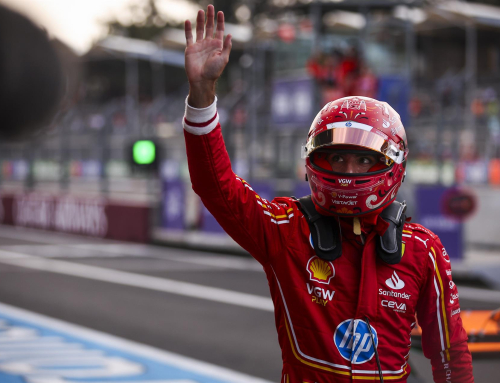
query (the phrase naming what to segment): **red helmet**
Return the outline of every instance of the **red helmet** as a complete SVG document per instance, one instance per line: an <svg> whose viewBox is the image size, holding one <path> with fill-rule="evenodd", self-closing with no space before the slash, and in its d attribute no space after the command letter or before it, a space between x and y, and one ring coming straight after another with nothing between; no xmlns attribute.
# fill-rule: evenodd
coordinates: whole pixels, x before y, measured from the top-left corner
<svg viewBox="0 0 500 383"><path fill-rule="evenodd" d="M307 142L304 148L304 154L306 158L306 170L314 204L321 213L342 216L358 216L372 212L393 202L404 178L408 150L406 134L399 115L389 104L371 98L354 96L339 99L328 103L316 116L309 131ZM367 149L380 153L385 157L385 166L377 170L372 170L366 173L337 173L317 164L311 155L320 148L327 149L336 148L360 150Z"/></svg>

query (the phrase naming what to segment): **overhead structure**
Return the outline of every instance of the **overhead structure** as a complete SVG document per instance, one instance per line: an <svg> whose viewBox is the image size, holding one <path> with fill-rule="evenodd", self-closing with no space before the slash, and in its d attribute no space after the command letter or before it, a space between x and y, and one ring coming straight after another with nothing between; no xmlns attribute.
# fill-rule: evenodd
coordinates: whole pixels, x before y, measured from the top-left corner
<svg viewBox="0 0 500 383"><path fill-rule="evenodd" d="M184 53L177 50L161 48L159 45L153 42L144 40L136 39L120 36L109 36L98 42L92 49L92 56L107 53L113 56L120 56L126 58L131 58L145 60L166 65L184 68Z"/></svg>

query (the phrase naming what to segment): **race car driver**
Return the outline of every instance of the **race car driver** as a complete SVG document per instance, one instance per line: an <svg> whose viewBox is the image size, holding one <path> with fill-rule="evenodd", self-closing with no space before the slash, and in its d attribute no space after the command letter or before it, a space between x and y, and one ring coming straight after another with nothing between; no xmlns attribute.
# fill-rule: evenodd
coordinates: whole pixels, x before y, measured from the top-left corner
<svg viewBox="0 0 500 383"><path fill-rule="evenodd" d="M473 382L471 357L461 320L457 289L452 280L449 256L436 235L421 225L405 222L405 204L394 200L404 178L408 149L405 131L398 114L386 103L363 97L348 97L328 103L318 114L312 123L304 149L305 165L312 196L298 199L283 197L268 201L258 195L245 180L233 173L223 140L216 107L215 84L229 59L231 35L224 37L224 15L219 11L215 28L213 6L208 6L206 24L203 10L197 14L195 41L190 22L185 23L186 40L185 65L190 88L184 120L185 137L189 167L193 188L227 233L262 264L267 276L275 309L275 321L283 358L282 383L376 381L406 382L409 374L410 333L417 320L422 330L422 346L425 354L431 361L435 382Z"/></svg>

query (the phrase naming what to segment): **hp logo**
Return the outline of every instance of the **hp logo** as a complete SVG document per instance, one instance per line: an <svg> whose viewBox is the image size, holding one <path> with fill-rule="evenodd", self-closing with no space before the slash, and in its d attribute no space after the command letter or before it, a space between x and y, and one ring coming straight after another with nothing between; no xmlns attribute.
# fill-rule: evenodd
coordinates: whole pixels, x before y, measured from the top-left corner
<svg viewBox="0 0 500 383"><path fill-rule="evenodd" d="M351 127L352 125L352 123L350 122L348 122L344 125L347 127Z"/></svg>
<svg viewBox="0 0 500 383"><path fill-rule="evenodd" d="M370 334L368 329L368 325L363 321L358 319L348 319L339 324L334 333L334 342L339 352L344 359L351 361L352 364L362 364L372 359L375 353ZM378 338L377 333L373 326L370 326L375 340L375 348L378 344Z"/></svg>

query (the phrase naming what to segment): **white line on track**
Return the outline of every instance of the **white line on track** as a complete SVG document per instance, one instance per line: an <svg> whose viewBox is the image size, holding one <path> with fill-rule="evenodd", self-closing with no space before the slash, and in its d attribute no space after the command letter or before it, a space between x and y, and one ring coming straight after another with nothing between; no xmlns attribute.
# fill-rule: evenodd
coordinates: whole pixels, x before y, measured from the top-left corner
<svg viewBox="0 0 500 383"><path fill-rule="evenodd" d="M95 243L96 241L104 243L121 243L118 241L112 240L69 233L50 231L37 228L32 228L0 224L0 238L17 239L29 242L52 244L85 243Z"/></svg>
<svg viewBox="0 0 500 383"><path fill-rule="evenodd" d="M79 277L111 283L148 289L213 301L272 312L274 311L272 300L265 297L218 288L184 282L168 279L139 274L58 260L43 258L15 252L0 250L0 262L21 267L55 273Z"/></svg>
<svg viewBox="0 0 500 383"><path fill-rule="evenodd" d="M71 249L100 251L100 257L107 253L109 257L143 257L163 259L190 264L195 264L219 268L263 272L262 266L252 258L218 255L199 251L179 249L173 249L165 247L121 242L112 240L79 236L74 234L47 232L41 230L0 225L0 237L44 243L43 248L51 245L60 249L56 251L50 250L51 257L65 258L75 258L96 257L91 251L86 255L80 252L71 256ZM14 245L0 246L5 250L24 253L32 246L40 246L39 244L27 245ZM69 255L64 256L64 248ZM47 256L40 252L39 256ZM77 240L84 243L76 243Z"/></svg>
<svg viewBox="0 0 500 383"><path fill-rule="evenodd" d="M77 245L68 245L69 247L83 249L94 250L111 254L115 256L138 256L151 257L179 262L196 264L215 267L245 270L252 271L263 271L262 266L252 258L248 259L242 257L201 254L201 252L194 252L190 250L178 249L173 250L159 247L152 247L151 245L131 244L79 244ZM186 253L182 255L175 255L169 254L169 250L179 253ZM193 253L202 255L193 256Z"/></svg>
<svg viewBox="0 0 500 383"><path fill-rule="evenodd" d="M220 379L235 383L272 383L269 381L257 378L225 368L183 356L149 346L121 338L108 334L59 320L1 303L0 304L0 313L27 321L42 326L48 327L58 331L67 333L97 343L102 344L148 358L193 372L211 376ZM157 381L150 383L159 383Z"/></svg>
<svg viewBox="0 0 500 383"><path fill-rule="evenodd" d="M52 245L10 245L0 246L2 250L26 254L30 254L46 258L68 258L72 259L85 258L145 258L172 261L182 263L188 266L193 265L208 267L216 269L233 269L238 270L264 272L262 267L255 259L233 256L213 255L209 253L200 254L199 252L181 249L175 249L164 247L154 247L149 245L127 244L54 244Z"/></svg>
<svg viewBox="0 0 500 383"><path fill-rule="evenodd" d="M44 258L11 251L0 250L0 262L7 264L32 269L79 277L111 283L159 291L229 304L272 312L274 311L272 300L268 298L256 295L179 281L134 273L64 261ZM481 302L500 303L500 292L498 291L462 286L458 286L460 297Z"/></svg>

